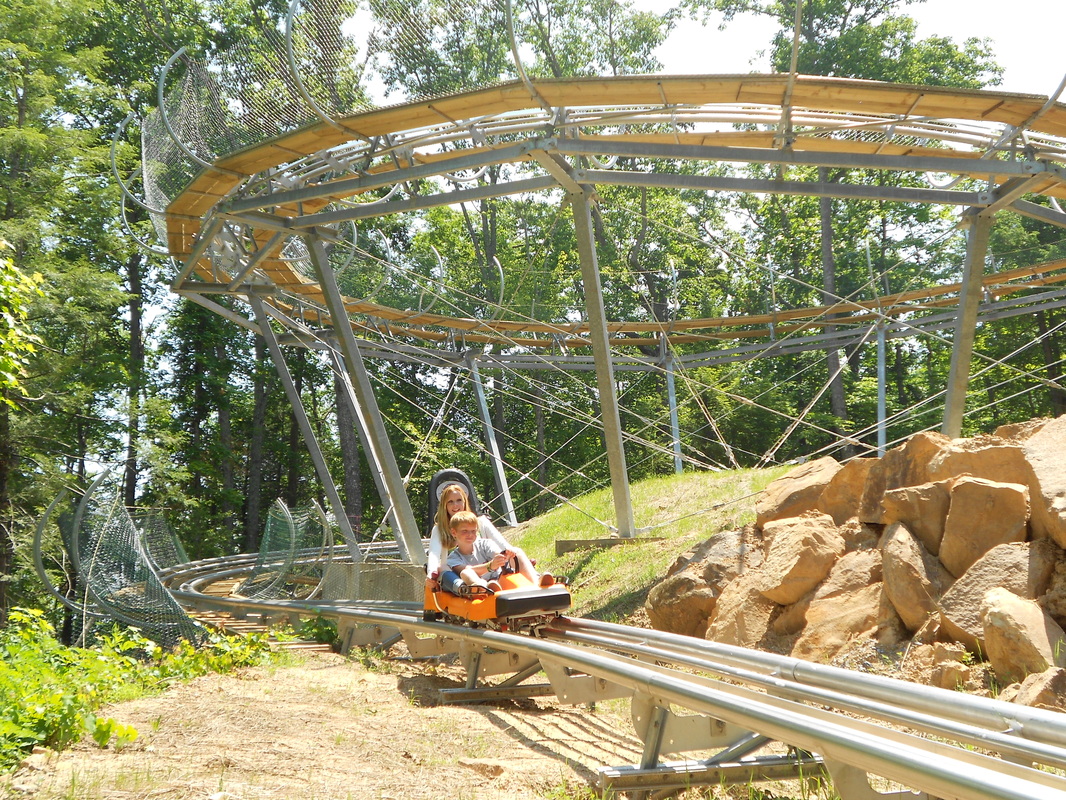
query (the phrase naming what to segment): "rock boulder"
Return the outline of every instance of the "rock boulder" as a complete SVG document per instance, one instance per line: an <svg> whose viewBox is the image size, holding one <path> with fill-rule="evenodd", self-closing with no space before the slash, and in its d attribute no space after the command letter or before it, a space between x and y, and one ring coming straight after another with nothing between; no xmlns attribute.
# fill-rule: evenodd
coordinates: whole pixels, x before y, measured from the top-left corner
<svg viewBox="0 0 1066 800"><path fill-rule="evenodd" d="M768 541L766 556L762 566L753 574L759 591L769 600L780 605L788 605L796 602L825 578L845 549L845 544L830 516L817 512L811 512L803 516L773 521L764 525L763 532Z"/></svg>
<svg viewBox="0 0 1066 800"><path fill-rule="evenodd" d="M841 469L841 465L831 457L827 456L802 465L770 483L763 492L756 504L757 527L762 528L770 521L797 516L807 511L815 509L821 495L835 474Z"/></svg>
<svg viewBox="0 0 1066 800"><path fill-rule="evenodd" d="M1045 541L1005 544L992 548L967 570L942 597L939 604L941 632L975 652L983 649L983 623L979 612L985 595L990 589L1001 587L1023 598L1034 599L1042 595L1049 585L1060 551L1053 543Z"/></svg>
<svg viewBox="0 0 1066 800"><path fill-rule="evenodd" d="M1026 540L1029 514L1029 494L1027 485L1003 483L963 475L951 484L951 500L939 553L939 560L949 572L956 576L962 575L977 559L997 545Z"/></svg>
<svg viewBox="0 0 1066 800"><path fill-rule="evenodd" d="M1058 624L1034 601L1022 598L1003 588L997 587L986 592L981 608L985 653L997 675L1012 681L1021 681L1030 674L1043 672L1053 666L1066 667L1066 635Z"/></svg>

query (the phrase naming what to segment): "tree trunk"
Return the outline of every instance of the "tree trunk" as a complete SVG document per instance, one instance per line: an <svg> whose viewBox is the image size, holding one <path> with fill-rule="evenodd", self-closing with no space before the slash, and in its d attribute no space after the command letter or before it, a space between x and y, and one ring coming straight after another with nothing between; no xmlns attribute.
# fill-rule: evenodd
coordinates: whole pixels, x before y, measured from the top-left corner
<svg viewBox="0 0 1066 800"><path fill-rule="evenodd" d="M220 392L218 396L218 417L219 442L222 448L222 460L220 466L220 474L222 482L222 496L219 508L222 523L232 544L236 543L238 514L234 499L236 493L234 447L232 431L232 411L228 393ZM227 355L224 345L216 344L215 357L218 363L227 363Z"/></svg>
<svg viewBox="0 0 1066 800"><path fill-rule="evenodd" d="M6 627L9 608L8 586L14 570L14 550L11 526L11 500L9 492L9 480L13 465L14 449L11 437L10 410L6 402L9 393L5 390L0 393L0 627Z"/></svg>
<svg viewBox="0 0 1066 800"><path fill-rule="evenodd" d="M255 336L255 368L253 382L253 409L251 438L249 444L249 460L247 476L246 503L243 543L243 552L257 552L259 544L259 529L262 504L263 476L263 461L265 446L267 401L266 382L267 374L265 344L262 336Z"/></svg>
<svg viewBox="0 0 1066 800"><path fill-rule="evenodd" d="M137 456L139 437L141 402L145 384L145 352L142 325L142 310L143 304L141 274L142 255L134 254L128 259L127 266L129 293L129 368L127 436L127 454L123 484L123 503L132 510L136 503L138 465Z"/></svg>

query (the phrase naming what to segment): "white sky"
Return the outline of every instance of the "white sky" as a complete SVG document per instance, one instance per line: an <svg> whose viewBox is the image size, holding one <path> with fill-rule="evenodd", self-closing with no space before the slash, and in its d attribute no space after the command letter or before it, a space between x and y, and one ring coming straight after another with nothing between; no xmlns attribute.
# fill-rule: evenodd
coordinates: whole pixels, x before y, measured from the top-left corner
<svg viewBox="0 0 1066 800"><path fill-rule="evenodd" d="M918 35L923 38L934 35L945 36L960 44L971 37L992 39L995 58L1005 69L1000 90L1045 95L1052 93L1066 74L1066 50L1062 35L1066 21L1066 0L927 0L902 9L919 22ZM767 49L775 24L746 15L735 18L725 31L719 31L713 21L705 29L694 21L683 19L658 55L669 73L685 74L742 73L767 70L768 59L758 52ZM635 0L636 7L659 10L667 5L660 0Z"/></svg>

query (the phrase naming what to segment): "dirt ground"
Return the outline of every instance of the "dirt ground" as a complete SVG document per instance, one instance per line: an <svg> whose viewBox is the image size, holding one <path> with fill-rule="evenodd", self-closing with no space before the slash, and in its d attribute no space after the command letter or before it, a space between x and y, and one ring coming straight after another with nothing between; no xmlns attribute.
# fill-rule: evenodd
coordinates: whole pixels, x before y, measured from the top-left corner
<svg viewBox="0 0 1066 800"><path fill-rule="evenodd" d="M361 662L328 653L294 655L294 666L249 669L230 676L211 675L172 688L161 695L119 704L100 713L138 730L138 740L116 752L113 744L102 751L90 740L58 755L39 753L0 785L0 798L104 800L244 800L267 798L404 800L411 798L474 800L482 798L595 798L596 766L639 763L642 748L628 720L628 703L606 703L594 710L558 705L554 698L464 706L437 704L438 689L461 687L464 673L453 666L397 661Z"/></svg>

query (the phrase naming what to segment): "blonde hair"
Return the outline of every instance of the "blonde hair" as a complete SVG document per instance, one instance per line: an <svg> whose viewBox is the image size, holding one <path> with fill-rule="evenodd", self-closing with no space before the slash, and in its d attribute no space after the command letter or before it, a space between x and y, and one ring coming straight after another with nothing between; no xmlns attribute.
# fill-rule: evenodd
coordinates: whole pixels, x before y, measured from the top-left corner
<svg viewBox="0 0 1066 800"><path fill-rule="evenodd" d="M458 547L459 543L455 536L455 532L462 525L473 525L474 529L478 529L478 515L465 509L462 511L456 511L448 522L448 533L441 535L440 540L449 542L444 546L449 550L453 547Z"/></svg>
<svg viewBox="0 0 1066 800"><path fill-rule="evenodd" d="M434 520L435 524L439 532L443 547L447 550L455 546L456 542L451 534L450 517L447 511L447 502L450 494L457 492L462 499L464 506L462 511L470 513L470 503L467 493L462 485L458 483L448 483L442 491Z"/></svg>
<svg viewBox="0 0 1066 800"><path fill-rule="evenodd" d="M461 524L478 524L478 518L473 512L466 510L461 510L453 514L449 521L449 529L453 534Z"/></svg>

